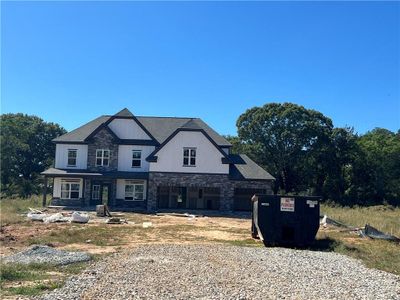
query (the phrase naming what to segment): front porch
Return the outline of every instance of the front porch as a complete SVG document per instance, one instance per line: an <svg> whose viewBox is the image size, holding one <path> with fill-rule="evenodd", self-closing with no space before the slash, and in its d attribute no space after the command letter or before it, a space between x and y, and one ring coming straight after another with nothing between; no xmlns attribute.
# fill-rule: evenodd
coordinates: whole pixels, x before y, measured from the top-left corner
<svg viewBox="0 0 400 300"><path fill-rule="evenodd" d="M52 199L50 205L60 207L93 208L97 205L102 204L106 204L111 208L131 208L135 210L145 210L147 206L147 173L116 172L93 173L84 171L70 170L50 169L42 173L45 178L45 183L43 193L46 196L48 188L47 184L48 178L53 179L53 184Z"/></svg>

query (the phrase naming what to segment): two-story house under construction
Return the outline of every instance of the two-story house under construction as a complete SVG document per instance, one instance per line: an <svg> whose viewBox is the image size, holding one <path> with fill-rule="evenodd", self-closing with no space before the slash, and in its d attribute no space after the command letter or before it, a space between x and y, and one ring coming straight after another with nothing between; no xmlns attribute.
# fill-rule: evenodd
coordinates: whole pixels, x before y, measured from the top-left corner
<svg viewBox="0 0 400 300"><path fill-rule="evenodd" d="M70 132L54 139L56 144L55 167L42 172L46 179L53 178L53 192L52 205L69 206L73 207L92 206L103 203L115 208L126 208L151 211L163 209L202 209L225 210L246 210L250 208L250 196L255 193L271 193L271 186L274 179L270 174L245 155L230 154L231 144L200 119L196 118L154 117L135 116L126 108L114 115L101 116Z"/></svg>

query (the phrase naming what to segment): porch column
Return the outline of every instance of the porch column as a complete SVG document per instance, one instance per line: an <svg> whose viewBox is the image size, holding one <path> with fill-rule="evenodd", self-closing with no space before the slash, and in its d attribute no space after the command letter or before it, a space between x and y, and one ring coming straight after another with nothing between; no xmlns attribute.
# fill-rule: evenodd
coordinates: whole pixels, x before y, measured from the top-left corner
<svg viewBox="0 0 400 300"><path fill-rule="evenodd" d="M44 176L43 194L42 202L42 206L45 207L46 207L47 190L48 179L47 176Z"/></svg>

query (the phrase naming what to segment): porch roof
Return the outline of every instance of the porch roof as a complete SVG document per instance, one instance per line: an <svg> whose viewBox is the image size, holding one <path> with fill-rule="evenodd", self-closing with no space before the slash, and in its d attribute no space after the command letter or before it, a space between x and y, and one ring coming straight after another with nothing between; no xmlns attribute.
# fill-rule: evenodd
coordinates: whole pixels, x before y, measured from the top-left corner
<svg viewBox="0 0 400 300"><path fill-rule="evenodd" d="M276 179L260 166L252 160L245 154L231 154L229 157L232 163L230 166L230 178L233 180L262 180L271 181Z"/></svg>
<svg viewBox="0 0 400 300"><path fill-rule="evenodd" d="M81 170L73 169L66 169L50 168L40 173L47 177L105 177L109 178L140 179L148 179L148 172L126 172L118 171L92 172L88 170L80 169Z"/></svg>

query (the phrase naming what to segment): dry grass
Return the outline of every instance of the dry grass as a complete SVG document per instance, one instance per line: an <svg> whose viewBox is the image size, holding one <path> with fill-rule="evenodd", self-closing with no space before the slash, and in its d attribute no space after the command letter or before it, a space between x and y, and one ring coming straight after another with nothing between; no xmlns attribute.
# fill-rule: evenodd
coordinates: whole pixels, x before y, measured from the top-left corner
<svg viewBox="0 0 400 300"><path fill-rule="evenodd" d="M1 226L12 224L22 223L27 221L25 217L21 215L25 213L31 208L37 208L41 207L41 198L38 196L34 196L27 199L0 199L0 222Z"/></svg>
<svg viewBox="0 0 400 300"><path fill-rule="evenodd" d="M374 268L394 273L400 276L400 245L396 243L382 240L375 240L359 237L356 232L344 231L342 228L330 227L325 229L321 227L318 233L317 238L321 240L331 240L331 250L340 253L362 260L367 267ZM347 225L358 227L364 227L367 223L381 231L400 237L400 208L396 208L389 206L353 207L354 208L321 205L321 213L327 215L331 218Z"/></svg>
<svg viewBox="0 0 400 300"><path fill-rule="evenodd" d="M321 214L325 214L333 219L348 225L359 227L364 227L367 223L379 230L396 236L400 236L400 208L391 206L382 206L384 205L367 207L351 207L353 208L336 206L321 205Z"/></svg>

